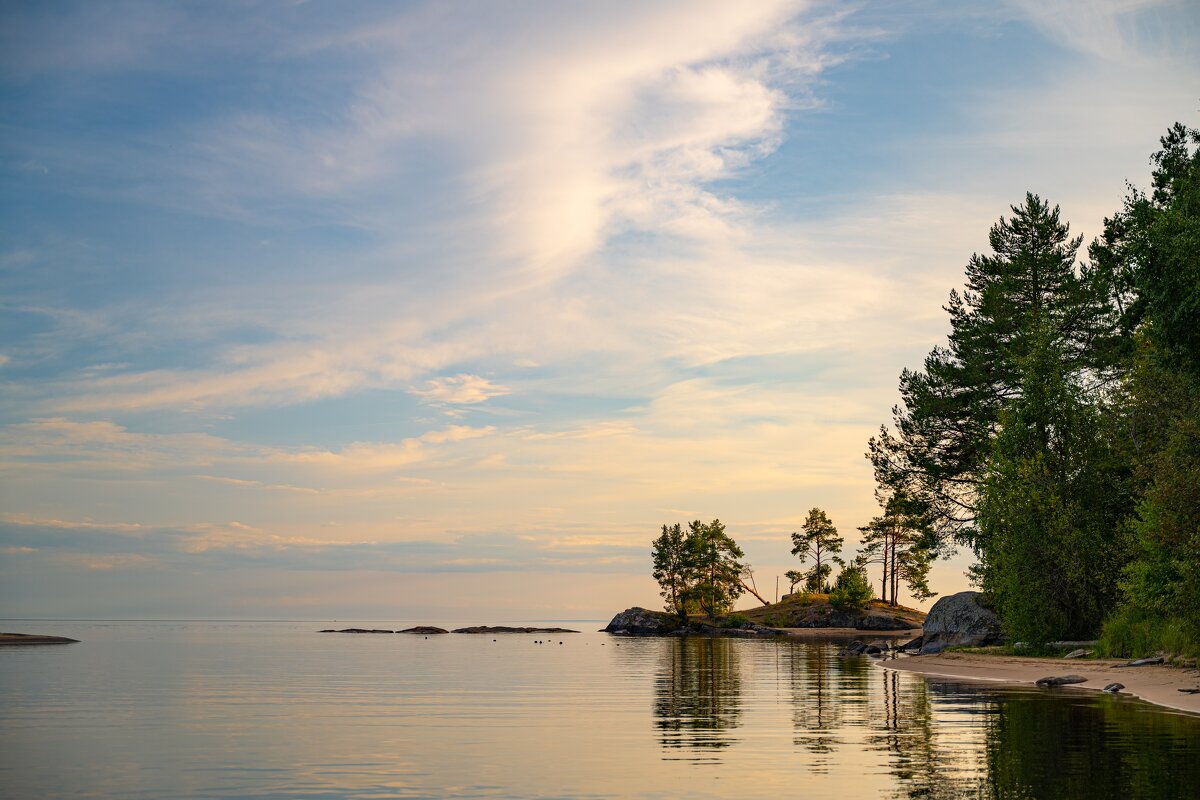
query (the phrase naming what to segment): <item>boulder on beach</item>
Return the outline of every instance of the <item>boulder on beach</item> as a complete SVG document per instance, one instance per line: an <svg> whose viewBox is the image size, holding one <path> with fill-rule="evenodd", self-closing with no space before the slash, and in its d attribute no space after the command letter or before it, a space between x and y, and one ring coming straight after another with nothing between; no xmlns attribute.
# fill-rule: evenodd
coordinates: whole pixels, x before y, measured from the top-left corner
<svg viewBox="0 0 1200 800"><path fill-rule="evenodd" d="M999 643L1003 640L999 619L995 613L981 604L982 592L964 591L939 599L930 610L924 622L921 654L937 653L950 646L984 646Z"/></svg>

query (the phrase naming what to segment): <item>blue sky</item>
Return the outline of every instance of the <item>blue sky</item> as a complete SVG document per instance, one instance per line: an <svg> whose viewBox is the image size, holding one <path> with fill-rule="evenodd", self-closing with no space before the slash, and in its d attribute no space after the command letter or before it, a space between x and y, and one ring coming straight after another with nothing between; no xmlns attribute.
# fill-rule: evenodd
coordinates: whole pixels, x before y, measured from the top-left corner
<svg viewBox="0 0 1200 800"><path fill-rule="evenodd" d="M1061 205L1064 217L1089 239L1120 205L1126 180L1145 185L1156 140L1173 121L1200 124L1200 10L1190 1L1000 3L55 3L0 6L0 232L0 606L9 616L448 617L604 616L621 606L656 603L647 548L661 523L720 517L743 546L766 592L791 562L789 536L813 505L826 509L850 542L875 511L865 444L897 400L896 377L946 336L943 302L992 224L1030 189ZM965 553L935 568L934 589L964 589Z"/></svg>

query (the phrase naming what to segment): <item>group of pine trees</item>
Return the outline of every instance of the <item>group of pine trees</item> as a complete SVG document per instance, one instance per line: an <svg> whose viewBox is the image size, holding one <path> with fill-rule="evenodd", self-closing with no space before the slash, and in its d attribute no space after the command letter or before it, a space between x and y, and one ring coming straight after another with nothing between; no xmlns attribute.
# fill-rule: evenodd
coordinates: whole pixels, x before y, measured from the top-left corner
<svg viewBox="0 0 1200 800"><path fill-rule="evenodd" d="M793 539L792 553L813 566L786 574L793 587L869 600L866 565L882 566L880 599L895 604L901 581L918 600L932 596L927 583L930 563L960 546L971 546L978 560L971 572L1011 638L1033 643L1096 637L1111 654L1134 655L1158 649L1200 656L1200 132L1177 123L1161 140L1149 193L1130 186L1123 208L1109 219L1081 262L1082 236L1072 237L1058 207L1030 193L989 231L990 253L968 259L965 290L949 295L950 332L946 344L932 349L920 370L904 370L892 427L884 426L868 445L883 513L861 528L862 549L850 565L839 557L843 541L824 512L814 507ZM725 613L745 588L742 553L717 520L664 527L653 548L654 571L669 609L681 615ZM833 585L829 582L834 562L843 568Z"/></svg>
<svg viewBox="0 0 1200 800"><path fill-rule="evenodd" d="M894 422L868 443L885 514L863 529L879 545L873 557L891 565L892 581L911 576L921 588L929 558L969 545L978 557L972 574L1013 638L1031 642L1091 638L1104 631L1105 644L1114 652L1159 649L1193 653L1200 648L1200 132L1176 124L1161 141L1149 194L1130 186L1123 208L1108 220L1080 263L1081 236L1072 237L1057 207L1030 193L990 230L990 254L973 256L966 266L966 290L949 296L950 333L946 345L932 349L920 370L902 372Z"/></svg>

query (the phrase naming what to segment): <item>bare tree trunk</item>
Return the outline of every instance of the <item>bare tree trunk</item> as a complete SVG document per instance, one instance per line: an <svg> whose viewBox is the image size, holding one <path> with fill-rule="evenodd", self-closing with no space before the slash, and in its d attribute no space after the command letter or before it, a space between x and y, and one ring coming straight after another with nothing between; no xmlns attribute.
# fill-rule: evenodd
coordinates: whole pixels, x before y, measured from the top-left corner
<svg viewBox="0 0 1200 800"><path fill-rule="evenodd" d="M739 581L744 588L758 599L765 606L771 603L765 599L743 580L739 579Z"/></svg>

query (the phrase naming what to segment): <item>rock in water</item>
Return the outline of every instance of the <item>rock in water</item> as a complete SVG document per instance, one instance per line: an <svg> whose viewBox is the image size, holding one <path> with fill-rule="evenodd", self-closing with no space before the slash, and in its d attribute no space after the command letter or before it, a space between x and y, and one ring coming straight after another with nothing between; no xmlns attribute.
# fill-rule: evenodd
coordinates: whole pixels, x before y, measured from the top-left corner
<svg viewBox="0 0 1200 800"><path fill-rule="evenodd" d="M422 635L448 634L448 630L433 626L418 626L416 627L396 631L396 633Z"/></svg>
<svg viewBox="0 0 1200 800"><path fill-rule="evenodd" d="M678 623L678 618L661 613L638 607L633 607L615 615L608 625L603 631L610 633L622 633L638 636L655 636L662 635L672 630Z"/></svg>
<svg viewBox="0 0 1200 800"><path fill-rule="evenodd" d="M1036 685L1041 686L1057 686L1083 683L1088 680L1082 676L1072 675L1058 676L1042 678L1036 681Z"/></svg>
<svg viewBox="0 0 1200 800"><path fill-rule="evenodd" d="M996 614L979 603L983 593L971 591L966 591L944 597L936 602L927 616L923 626L922 654L937 653L949 646L984 646L1002 642L1000 623Z"/></svg>
<svg viewBox="0 0 1200 800"><path fill-rule="evenodd" d="M1116 693L1120 691L1125 688L1124 684L1118 682L1114 682L1107 685L1103 688L1103 691L1111 693Z"/></svg>
<svg viewBox="0 0 1200 800"><path fill-rule="evenodd" d="M1076 659L1086 657L1091 655L1093 651L1084 649L1077 649L1063 656L1066 659Z"/></svg>

